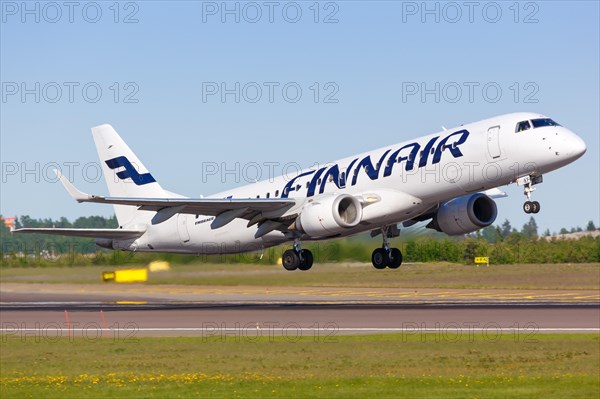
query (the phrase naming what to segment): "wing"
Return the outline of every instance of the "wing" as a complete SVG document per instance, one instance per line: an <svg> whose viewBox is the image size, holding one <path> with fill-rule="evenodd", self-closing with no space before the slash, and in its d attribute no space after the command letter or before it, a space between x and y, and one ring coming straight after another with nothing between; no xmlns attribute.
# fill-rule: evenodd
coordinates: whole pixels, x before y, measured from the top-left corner
<svg viewBox="0 0 600 399"><path fill-rule="evenodd" d="M12 231L15 233L46 234L50 234L66 236L97 238L118 239L126 239L137 238L144 234L145 230L121 229L83 229L61 228L23 228Z"/></svg>
<svg viewBox="0 0 600 399"><path fill-rule="evenodd" d="M71 196L78 202L86 202L135 206L140 210L157 212L152 221L153 225L160 223L179 213L185 214L204 215L217 217L210 226L214 228L221 227L236 218L243 218L249 220L251 225L267 219L276 219L297 203L295 199L251 199L227 198L223 199L207 198L142 198L120 197L106 197L86 194L80 191L65 177L57 172L61 181Z"/></svg>

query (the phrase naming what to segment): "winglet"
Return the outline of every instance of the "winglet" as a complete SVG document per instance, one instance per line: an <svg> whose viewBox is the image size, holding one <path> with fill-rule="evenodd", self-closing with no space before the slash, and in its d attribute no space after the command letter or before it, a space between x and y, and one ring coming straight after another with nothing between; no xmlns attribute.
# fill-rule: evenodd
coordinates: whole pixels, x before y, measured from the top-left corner
<svg viewBox="0 0 600 399"><path fill-rule="evenodd" d="M70 196L78 202L83 202L91 198L91 196L78 190L60 171L55 169L54 171L69 194Z"/></svg>

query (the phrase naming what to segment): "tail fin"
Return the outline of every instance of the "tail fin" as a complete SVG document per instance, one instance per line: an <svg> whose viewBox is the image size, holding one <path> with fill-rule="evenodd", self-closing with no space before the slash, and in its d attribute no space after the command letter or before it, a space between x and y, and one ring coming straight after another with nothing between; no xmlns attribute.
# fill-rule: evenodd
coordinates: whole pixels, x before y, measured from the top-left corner
<svg viewBox="0 0 600 399"><path fill-rule="evenodd" d="M92 132L109 193L113 197L130 197L163 198L173 196L163 189L111 125L105 124L92 128ZM139 216L141 212L134 207L119 205L114 205L116 216L120 226L129 225L141 221Z"/></svg>

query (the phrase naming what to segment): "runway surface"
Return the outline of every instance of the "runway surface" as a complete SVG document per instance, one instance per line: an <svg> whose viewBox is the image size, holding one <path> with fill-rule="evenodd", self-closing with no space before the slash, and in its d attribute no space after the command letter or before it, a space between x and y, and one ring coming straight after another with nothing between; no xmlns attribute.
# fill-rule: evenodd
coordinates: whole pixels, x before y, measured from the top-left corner
<svg viewBox="0 0 600 399"><path fill-rule="evenodd" d="M407 304L436 303L503 303L600 303L600 292L596 290L519 290L497 289L445 289L423 288L358 288L336 287L301 287L233 286L152 285L78 284L3 283L0 287L0 302L43 302L47 301L74 302L80 301L91 302L128 302L187 301L195 303L290 303L298 304L323 303L358 303L362 304L391 303Z"/></svg>
<svg viewBox="0 0 600 399"><path fill-rule="evenodd" d="M530 338L539 333L550 332L585 332L600 333L600 305L597 291L577 291L437 290L317 288L211 287L151 286L79 286L63 284L11 284L2 284L0 295L0 318L3 335L51 339L60 336L83 337L89 339L109 338L128 339L143 336L197 336L227 339L252 339L258 336L284 336L292 339L302 336L324 339L344 334L395 333L410 335L431 333L439 337L455 337L459 334L481 334L490 339L508 333L517 338Z"/></svg>

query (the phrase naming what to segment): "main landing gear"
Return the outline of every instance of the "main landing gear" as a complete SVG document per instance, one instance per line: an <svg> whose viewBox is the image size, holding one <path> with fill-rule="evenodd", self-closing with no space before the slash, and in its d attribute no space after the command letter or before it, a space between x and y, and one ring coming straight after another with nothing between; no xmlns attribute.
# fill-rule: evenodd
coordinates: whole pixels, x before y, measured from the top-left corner
<svg viewBox="0 0 600 399"><path fill-rule="evenodd" d="M294 243L294 248L284 252L282 258L282 262L283 266L286 270L291 271L298 269L304 271L308 270L312 267L313 263L313 255L311 251L306 249L301 249L300 243L297 239Z"/></svg>
<svg viewBox="0 0 600 399"><path fill-rule="evenodd" d="M524 212L528 214L532 213L536 214L540 211L541 207L539 201L531 201L532 192L536 190L532 186L543 182L543 176L541 175L539 176L526 176L517 180L517 184L524 185L524 194L527 198L527 201L524 203L523 208Z"/></svg>
<svg viewBox="0 0 600 399"><path fill-rule="evenodd" d="M401 252L398 248L391 248L389 242L389 238L391 238L399 236L399 228L395 225L390 227L384 225L380 230L376 230L371 233L373 237L379 234L382 234L383 240L382 248L375 249L372 254L372 264L377 269L384 269L387 267L391 269L397 269L402 264L403 256Z"/></svg>

